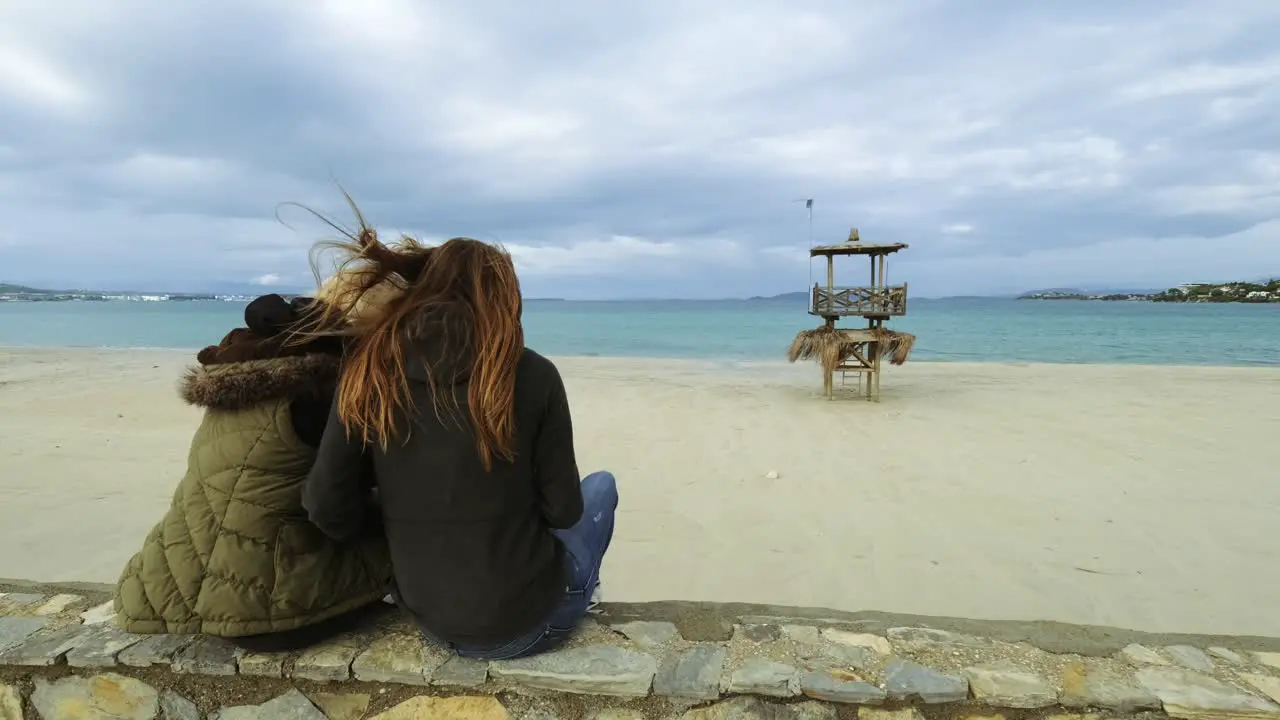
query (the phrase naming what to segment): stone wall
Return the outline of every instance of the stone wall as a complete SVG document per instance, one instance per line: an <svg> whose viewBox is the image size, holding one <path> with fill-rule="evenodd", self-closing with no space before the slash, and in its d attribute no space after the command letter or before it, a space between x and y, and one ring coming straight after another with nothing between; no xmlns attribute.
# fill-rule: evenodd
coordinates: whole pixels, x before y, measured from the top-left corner
<svg viewBox="0 0 1280 720"><path fill-rule="evenodd" d="M1126 640L1125 633L1057 625L1055 634L1011 633L992 623L990 633L959 632L955 621L897 626L838 613L700 605L701 614L689 612L690 604L608 607L559 652L521 660L486 663L462 659L424 644L392 607L349 636L292 655L247 654L216 638L130 635L112 625L108 589L98 586L57 587L0 580L0 653L0 720L205 720L331 720L435 718L514 718L521 720L658 718L808 720L856 717L860 720L1031 720L1074 717L1280 718L1280 656L1275 643L1254 638L1218 639L1221 644L1130 642L1108 649L1097 637Z"/></svg>

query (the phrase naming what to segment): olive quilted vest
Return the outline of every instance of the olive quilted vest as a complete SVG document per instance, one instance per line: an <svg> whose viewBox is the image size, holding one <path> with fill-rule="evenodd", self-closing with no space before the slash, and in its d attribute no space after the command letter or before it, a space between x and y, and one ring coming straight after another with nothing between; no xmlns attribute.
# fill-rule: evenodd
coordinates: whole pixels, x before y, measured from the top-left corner
<svg viewBox="0 0 1280 720"><path fill-rule="evenodd" d="M187 472L178 486L168 512L146 537L141 551L129 561L118 583L115 607L121 627L135 633L196 633L232 637L283 631L310 625L376 601L388 592L392 569L382 535L344 544L334 542L309 523L301 503L301 488L316 453L293 432L289 399L303 392L316 392L336 375L336 359L319 354L198 367L188 372L181 389L187 401L207 408L190 446Z"/></svg>

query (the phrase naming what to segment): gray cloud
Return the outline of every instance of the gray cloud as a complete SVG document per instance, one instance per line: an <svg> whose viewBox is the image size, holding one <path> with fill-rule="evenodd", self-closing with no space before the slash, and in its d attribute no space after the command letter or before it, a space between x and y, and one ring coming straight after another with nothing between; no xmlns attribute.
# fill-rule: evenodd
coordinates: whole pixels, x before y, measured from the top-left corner
<svg viewBox="0 0 1280 720"><path fill-rule="evenodd" d="M351 191L378 226L431 238L468 235L502 242L514 251L530 294L568 296L724 296L804 289L808 230L801 198L814 197L816 239L837 242L856 224L866 239L910 242L892 273L923 294L977 293L1056 285L1168 285L1192 279L1280 275L1280 47L1280 5L1267 0L1016 3L976 0L684 3L662 0L622 9L565 2L362 0L235 0L220 4L70 1L0 7L0 199L7 219L0 231L0 280L59 285L199 288L272 276L287 284L308 284L307 249L327 231L299 210L285 210L288 228L274 219L278 203L294 200L348 221L334 178Z"/></svg>

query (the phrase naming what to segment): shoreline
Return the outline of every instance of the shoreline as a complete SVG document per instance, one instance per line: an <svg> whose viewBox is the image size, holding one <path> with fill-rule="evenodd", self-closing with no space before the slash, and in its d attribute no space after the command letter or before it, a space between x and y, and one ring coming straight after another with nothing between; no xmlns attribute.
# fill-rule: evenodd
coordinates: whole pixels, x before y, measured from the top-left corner
<svg viewBox="0 0 1280 720"><path fill-rule="evenodd" d="M1280 370L1280 363L1253 363L1245 362L1233 364L1124 362L1120 361L1094 362L992 359L992 360L920 358L913 357L903 366L895 367L885 364L885 376L915 366L939 366L958 367L970 365L982 367L1003 366L1014 367L1035 366L1058 367L1151 368L1259 370ZM728 357L709 357L629 355L580 355L545 354L555 362L596 362L678 364L701 364L772 367L812 367L817 373L817 365L812 361L788 362L784 359ZM0 344L0 353L20 354L43 353L80 353L103 352L115 354L144 353L195 355L202 347L184 348L180 347L64 346L10 345ZM779 355L785 355L785 349Z"/></svg>

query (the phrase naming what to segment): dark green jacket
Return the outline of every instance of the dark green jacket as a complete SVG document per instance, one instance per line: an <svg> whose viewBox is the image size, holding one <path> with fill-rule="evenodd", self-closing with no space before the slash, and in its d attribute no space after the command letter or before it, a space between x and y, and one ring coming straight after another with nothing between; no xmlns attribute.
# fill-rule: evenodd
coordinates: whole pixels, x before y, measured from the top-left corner
<svg viewBox="0 0 1280 720"><path fill-rule="evenodd" d="M196 633L232 637L283 631L310 625L376 601L389 592L391 572L384 536L380 532L341 544L330 539L308 521L301 503L301 489L316 451L298 438L290 413L291 400L331 393L338 371L338 359L331 354L314 354L202 366L189 370L181 386L184 399L207 410L191 444L187 471L163 520L147 535L141 551L129 561L118 584L115 607L121 627L134 633Z"/></svg>

